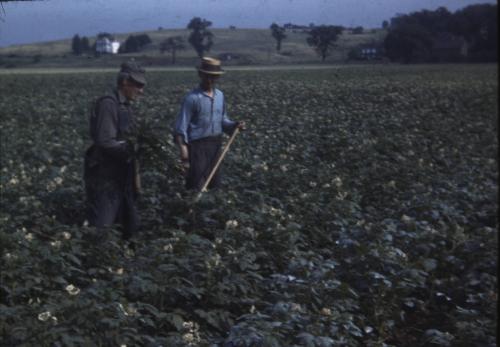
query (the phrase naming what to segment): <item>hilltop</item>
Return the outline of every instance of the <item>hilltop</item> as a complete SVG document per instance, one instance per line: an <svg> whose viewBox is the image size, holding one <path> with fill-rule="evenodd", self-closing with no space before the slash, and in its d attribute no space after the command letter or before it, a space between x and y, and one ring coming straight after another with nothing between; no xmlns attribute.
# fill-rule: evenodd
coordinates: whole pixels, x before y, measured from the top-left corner
<svg viewBox="0 0 500 347"><path fill-rule="evenodd" d="M192 66L198 60L195 51L187 42L190 31L186 29L162 29L160 30L117 34L113 35L119 42L124 42L129 35L147 34L153 41L140 52L114 55L105 55L98 57L91 55L74 56L71 51L71 39L5 47L0 49L0 67L88 67L115 66L128 57L136 57L148 65L159 66L171 66L171 57L169 53L161 54L159 48L160 42L169 37L176 36L182 36L186 43L186 49L177 52L177 66ZM315 52L306 42L307 34L301 30L287 30L287 37L282 43L281 53L276 52L276 42L271 36L270 29L210 29L214 35L214 44L209 54L213 56L217 56L230 54L233 58L224 64L229 65L263 65L286 64L314 64L319 63L320 59ZM363 34L353 34L346 30L337 41L337 47L331 56L327 58L326 62L344 62L347 58L349 51L360 44L382 42L386 31L379 29L366 29ZM91 43L95 42L96 37L88 37Z"/></svg>

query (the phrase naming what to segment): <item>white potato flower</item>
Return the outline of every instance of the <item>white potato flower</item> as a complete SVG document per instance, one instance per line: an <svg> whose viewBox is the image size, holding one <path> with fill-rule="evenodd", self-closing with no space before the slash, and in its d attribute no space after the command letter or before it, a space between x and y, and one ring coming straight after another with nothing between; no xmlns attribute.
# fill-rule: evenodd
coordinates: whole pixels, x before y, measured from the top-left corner
<svg viewBox="0 0 500 347"><path fill-rule="evenodd" d="M341 178L337 176L333 179L332 183L338 188L340 188L341 187L343 183Z"/></svg>
<svg viewBox="0 0 500 347"><path fill-rule="evenodd" d="M282 215L283 213L284 212L280 209L272 207L271 206L269 210L271 215L274 216Z"/></svg>
<svg viewBox="0 0 500 347"><path fill-rule="evenodd" d="M406 215L404 215L401 217L401 221L404 223L407 223L411 222L412 219L410 219L412 218Z"/></svg>
<svg viewBox="0 0 500 347"><path fill-rule="evenodd" d="M234 228L238 227L238 221L236 220L228 220L226 223L226 228Z"/></svg>
<svg viewBox="0 0 500 347"><path fill-rule="evenodd" d="M72 284L70 284L64 289L71 295L78 295L80 293L80 289Z"/></svg>
<svg viewBox="0 0 500 347"><path fill-rule="evenodd" d="M61 245L61 241L59 240L54 241L50 242L51 246L55 248L59 248Z"/></svg>
<svg viewBox="0 0 500 347"><path fill-rule="evenodd" d="M184 322L183 323L183 328L186 329L192 330L193 329L195 325L194 322L190 321L186 321Z"/></svg>
<svg viewBox="0 0 500 347"><path fill-rule="evenodd" d="M332 312L330 308L324 308L321 310L321 314L327 316L331 316L332 314Z"/></svg>
<svg viewBox="0 0 500 347"><path fill-rule="evenodd" d="M43 312L38 315L38 319L41 321L45 322L46 321L52 317L52 315L50 311L47 311Z"/></svg>
<svg viewBox="0 0 500 347"><path fill-rule="evenodd" d="M187 333L182 336L182 337L185 342L189 343L193 343L195 340L194 334L190 333Z"/></svg>

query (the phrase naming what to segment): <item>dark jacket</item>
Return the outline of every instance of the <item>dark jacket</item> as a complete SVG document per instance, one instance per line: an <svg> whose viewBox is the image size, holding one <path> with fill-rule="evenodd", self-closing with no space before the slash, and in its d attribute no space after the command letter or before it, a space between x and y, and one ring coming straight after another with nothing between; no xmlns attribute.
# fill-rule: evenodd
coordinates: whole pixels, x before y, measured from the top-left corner
<svg viewBox="0 0 500 347"><path fill-rule="evenodd" d="M136 127L128 101L118 91L97 100L91 111L90 122L90 133L93 143L85 154L84 174L85 190L87 197L87 217L90 225L98 228L118 223L123 225L123 235L126 239L137 232L139 225L139 218L136 204L137 194L136 179L137 171L133 148L130 140L133 140Z"/></svg>
<svg viewBox="0 0 500 347"><path fill-rule="evenodd" d="M85 174L86 178L91 178L88 176L100 176L100 177L126 184L127 172L133 164L133 147L129 140L133 138L136 127L129 103L117 90L113 93L100 98L96 101L91 111L90 122L90 135L93 141L92 145L87 151L85 157Z"/></svg>

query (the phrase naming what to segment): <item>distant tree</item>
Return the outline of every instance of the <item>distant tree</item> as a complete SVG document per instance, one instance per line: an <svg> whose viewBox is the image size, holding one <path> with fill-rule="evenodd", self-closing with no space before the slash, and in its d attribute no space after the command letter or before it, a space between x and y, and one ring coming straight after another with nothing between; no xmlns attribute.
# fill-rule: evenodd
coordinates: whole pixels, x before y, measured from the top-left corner
<svg viewBox="0 0 500 347"><path fill-rule="evenodd" d="M408 63L413 62L427 62L435 59L436 49L444 38L449 37L448 42L452 44L453 37L457 43L459 38L465 39L468 59L472 61L498 61L497 5L487 4L477 4L468 6L453 13L449 12L445 7L441 7L434 11L424 10L405 15L401 14L392 18L384 44L387 56L392 60ZM455 53L446 57L450 61L456 60L460 53L457 48Z"/></svg>
<svg viewBox="0 0 500 347"><path fill-rule="evenodd" d="M423 10L419 12L415 12L410 14L407 19L424 27L431 35L435 35L439 33L448 32L450 29L450 21L452 14L444 7L440 7L434 11L427 10Z"/></svg>
<svg viewBox="0 0 500 347"><path fill-rule="evenodd" d="M71 44L72 51L74 55L80 55L82 54L81 43L81 39L79 35L77 34L73 36L72 42L72 46Z"/></svg>
<svg viewBox="0 0 500 347"><path fill-rule="evenodd" d="M416 22L408 21L400 21L395 25L391 25L391 28L384 41L384 45L387 56L393 61L399 61L405 63L409 63L418 60L425 60L429 58L432 45L432 36L428 30L428 29Z"/></svg>
<svg viewBox="0 0 500 347"><path fill-rule="evenodd" d="M359 27L354 27L356 28L352 29L352 33L357 35L362 34L364 30L362 26L357 26Z"/></svg>
<svg viewBox="0 0 500 347"><path fill-rule="evenodd" d="M482 61L497 61L498 57L498 18L497 5L487 4L477 4L468 6L455 12L450 20L450 31L457 35L464 36L470 45L470 50L473 56L473 60Z"/></svg>
<svg viewBox="0 0 500 347"><path fill-rule="evenodd" d="M343 28L340 26L324 25L314 27L314 28L309 31L309 36L307 40L308 45L314 47L317 53L322 59L324 62L326 58L330 53L331 49L335 46L335 42L338 38L338 37L342 32Z"/></svg>
<svg viewBox="0 0 500 347"><path fill-rule="evenodd" d="M140 49L140 45L138 40L136 36L132 35L131 35L125 40L124 45L120 46L120 53L129 53L138 52Z"/></svg>
<svg viewBox="0 0 500 347"><path fill-rule="evenodd" d="M281 42L287 37L285 33L285 28L281 27L277 24L276 23L272 23L271 27L270 25L271 33L272 37L276 40L277 43L276 48L277 52L280 52L281 48Z"/></svg>
<svg viewBox="0 0 500 347"><path fill-rule="evenodd" d="M119 52L122 53L132 53L141 51L146 45L152 42L150 38L147 34L142 34L140 35L131 35L125 40L124 44L120 46Z"/></svg>
<svg viewBox="0 0 500 347"><path fill-rule="evenodd" d="M214 36L208 29L212 24L210 21L197 17L192 18L187 27L187 28L191 30L188 40L197 53L200 58L205 54L203 53L210 51L213 44L213 40Z"/></svg>
<svg viewBox="0 0 500 347"><path fill-rule="evenodd" d="M385 19L382 23L382 27L383 29L387 29L389 26L389 22L386 20Z"/></svg>
<svg viewBox="0 0 500 347"><path fill-rule="evenodd" d="M80 41L80 45L82 53L83 52L89 52L91 49L90 45L89 40L86 36L83 36Z"/></svg>
<svg viewBox="0 0 500 347"><path fill-rule="evenodd" d="M176 36L174 37L170 37L161 42L160 47L160 51L163 55L164 52L171 52L172 56L172 64L176 64L176 52L179 50L185 49L184 39L180 36Z"/></svg>
<svg viewBox="0 0 500 347"><path fill-rule="evenodd" d="M139 49L141 49L145 46L151 43L152 43L152 41L148 34L141 34L139 35L136 36L136 37L139 47Z"/></svg>

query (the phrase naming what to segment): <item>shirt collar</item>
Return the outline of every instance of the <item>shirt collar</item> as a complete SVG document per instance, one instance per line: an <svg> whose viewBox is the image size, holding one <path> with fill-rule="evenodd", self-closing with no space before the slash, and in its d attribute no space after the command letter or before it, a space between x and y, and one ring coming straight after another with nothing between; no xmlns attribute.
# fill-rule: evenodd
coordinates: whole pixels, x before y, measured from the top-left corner
<svg viewBox="0 0 500 347"><path fill-rule="evenodd" d="M205 96L210 98L210 96L200 87L198 87L198 92ZM216 98L215 97L218 93L218 89L216 88L214 88L213 94L212 98Z"/></svg>

